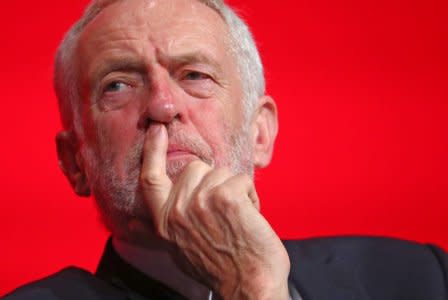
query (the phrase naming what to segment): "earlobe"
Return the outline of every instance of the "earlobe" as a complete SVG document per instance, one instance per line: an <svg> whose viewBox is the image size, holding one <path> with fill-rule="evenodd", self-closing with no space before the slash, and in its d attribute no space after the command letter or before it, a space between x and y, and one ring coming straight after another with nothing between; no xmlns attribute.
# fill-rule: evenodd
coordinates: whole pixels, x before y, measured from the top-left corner
<svg viewBox="0 0 448 300"><path fill-rule="evenodd" d="M253 153L253 161L255 166L259 168L265 167L270 163L273 153L274 145L278 130L278 123L277 108L273 99L269 96L265 95L259 99L259 104L253 116L252 123Z"/></svg>
<svg viewBox="0 0 448 300"><path fill-rule="evenodd" d="M88 182L86 175L84 171L84 167L82 163L78 158L78 144L74 135L71 131L60 131L56 136L56 141L57 153L60 167L62 171L70 183L76 194L83 196L90 196L90 190Z"/></svg>

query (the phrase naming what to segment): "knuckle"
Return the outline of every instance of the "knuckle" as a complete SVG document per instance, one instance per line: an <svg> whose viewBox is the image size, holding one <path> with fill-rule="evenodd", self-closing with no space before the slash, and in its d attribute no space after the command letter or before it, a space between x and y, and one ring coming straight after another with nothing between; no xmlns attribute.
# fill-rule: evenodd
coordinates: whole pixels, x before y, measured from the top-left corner
<svg viewBox="0 0 448 300"><path fill-rule="evenodd" d="M212 197L217 200L224 199L228 198L229 196L229 189L222 185L220 185L215 187L212 190Z"/></svg>
<svg viewBox="0 0 448 300"><path fill-rule="evenodd" d="M227 212L234 211L238 209L239 205L238 201L233 197L231 191L227 188L223 186L218 186L213 189L213 193L211 199L214 205L219 209L222 211Z"/></svg>
<svg viewBox="0 0 448 300"><path fill-rule="evenodd" d="M146 172L142 172L140 176L140 183L146 186L150 186L158 184L160 181L160 175L158 172L152 171L148 171Z"/></svg>
<svg viewBox="0 0 448 300"><path fill-rule="evenodd" d="M202 161L198 159L197 159L192 161L187 165L186 169L190 171L195 170L206 170L211 167Z"/></svg>
<svg viewBox="0 0 448 300"><path fill-rule="evenodd" d="M207 201L207 200L210 196L209 194L209 190L205 188L198 187L195 192L192 200L193 200L194 203L198 202L202 202Z"/></svg>
<svg viewBox="0 0 448 300"><path fill-rule="evenodd" d="M170 210L170 212L167 219L169 225L172 226L174 225L183 223L185 216L184 212L179 203L175 203Z"/></svg>
<svg viewBox="0 0 448 300"><path fill-rule="evenodd" d="M192 208L190 208L195 214L199 214L200 215L206 212L207 210L207 204L208 194L206 191L200 190L202 191L198 191L192 200L190 206Z"/></svg>

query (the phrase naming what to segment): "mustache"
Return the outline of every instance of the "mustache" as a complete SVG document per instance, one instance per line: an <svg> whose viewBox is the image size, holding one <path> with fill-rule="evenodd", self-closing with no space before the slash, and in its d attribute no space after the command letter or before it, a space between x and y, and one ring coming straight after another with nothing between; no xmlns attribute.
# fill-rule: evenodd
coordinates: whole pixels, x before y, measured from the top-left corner
<svg viewBox="0 0 448 300"><path fill-rule="evenodd" d="M196 136L186 134L182 132L177 132L173 134L168 133L168 141L169 145L173 145L177 148L190 152L195 155L200 159L210 165L213 165L213 152L211 148L203 139Z"/></svg>
<svg viewBox="0 0 448 300"><path fill-rule="evenodd" d="M179 148L186 151L190 152L198 157L199 159L212 166L215 164L213 151L210 145L205 142L203 138L196 134L192 134L188 133L183 130L179 130L174 126L167 126L168 137L168 141L169 145L174 145ZM136 144L130 152L127 162L128 170L135 170L137 167L139 170L143 161L143 146L145 142L143 138L138 140Z"/></svg>

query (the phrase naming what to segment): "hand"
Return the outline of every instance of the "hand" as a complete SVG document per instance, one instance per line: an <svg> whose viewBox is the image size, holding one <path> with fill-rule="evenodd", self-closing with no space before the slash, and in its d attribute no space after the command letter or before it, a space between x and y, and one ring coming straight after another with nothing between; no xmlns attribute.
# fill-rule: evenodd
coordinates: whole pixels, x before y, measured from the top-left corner
<svg viewBox="0 0 448 300"><path fill-rule="evenodd" d="M144 198L153 220L155 229L162 238L175 244L189 263L188 272L207 285L224 299L288 299L287 279L289 272L289 259L287 253L280 240L268 223L259 212L259 201L251 178L246 175L235 175L225 168L214 169L200 160L193 161L185 169L173 185L166 173L166 154L168 142L166 128L160 124L153 124L148 131L144 148L144 156L140 179Z"/></svg>

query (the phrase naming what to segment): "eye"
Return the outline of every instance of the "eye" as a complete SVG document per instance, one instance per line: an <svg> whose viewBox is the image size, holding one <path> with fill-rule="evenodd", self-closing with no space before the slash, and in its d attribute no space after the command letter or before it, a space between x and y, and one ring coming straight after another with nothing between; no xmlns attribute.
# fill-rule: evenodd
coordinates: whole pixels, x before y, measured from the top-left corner
<svg viewBox="0 0 448 300"><path fill-rule="evenodd" d="M118 81L114 81L106 85L104 89L104 92L118 92L126 88L128 85L122 82Z"/></svg>
<svg viewBox="0 0 448 300"><path fill-rule="evenodd" d="M179 75L179 84L183 89L184 91L192 96L199 98L209 98L213 93L216 83L212 74L214 74L203 70L203 68L190 68L188 69L184 69Z"/></svg>
<svg viewBox="0 0 448 300"><path fill-rule="evenodd" d="M186 80L190 80L194 81L197 80L201 80L210 79L210 76L204 73L196 71L189 71L185 74L184 79Z"/></svg>

